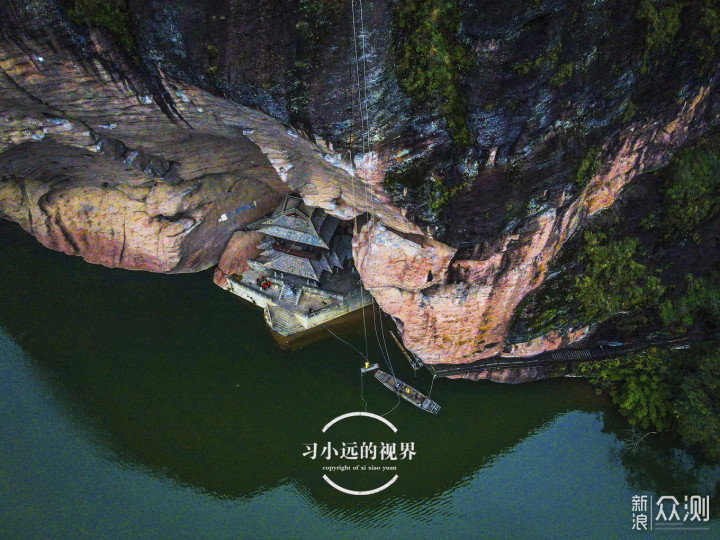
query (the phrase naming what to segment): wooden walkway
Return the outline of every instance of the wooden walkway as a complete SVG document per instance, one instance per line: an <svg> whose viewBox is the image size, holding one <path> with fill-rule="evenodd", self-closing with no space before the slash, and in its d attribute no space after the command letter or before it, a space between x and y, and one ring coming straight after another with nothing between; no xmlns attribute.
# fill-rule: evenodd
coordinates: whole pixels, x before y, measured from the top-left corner
<svg viewBox="0 0 720 540"><path fill-rule="evenodd" d="M689 346L690 339L683 338L669 341L646 341L619 345L599 344L585 348L574 349L570 348L553 351L529 357L509 357L497 356L466 364L425 364L426 368L436 377L445 377L475 373L490 370L517 368L548 367L581 363L611 359L641 351L649 347L676 348Z"/></svg>
<svg viewBox="0 0 720 540"><path fill-rule="evenodd" d="M390 334L408 361L412 368L416 371L420 370L424 364L415 357L411 355L404 346L394 331L390 331Z"/></svg>

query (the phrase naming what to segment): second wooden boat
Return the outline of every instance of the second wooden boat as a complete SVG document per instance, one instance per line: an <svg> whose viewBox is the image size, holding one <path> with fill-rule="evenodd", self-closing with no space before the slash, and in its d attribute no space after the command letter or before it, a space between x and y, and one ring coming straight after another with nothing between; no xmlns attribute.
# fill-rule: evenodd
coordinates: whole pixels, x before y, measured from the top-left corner
<svg viewBox="0 0 720 540"><path fill-rule="evenodd" d="M381 370L377 370L374 374L375 378L382 384L396 394L422 410L435 414L440 410L440 405L414 388L408 385L402 381Z"/></svg>

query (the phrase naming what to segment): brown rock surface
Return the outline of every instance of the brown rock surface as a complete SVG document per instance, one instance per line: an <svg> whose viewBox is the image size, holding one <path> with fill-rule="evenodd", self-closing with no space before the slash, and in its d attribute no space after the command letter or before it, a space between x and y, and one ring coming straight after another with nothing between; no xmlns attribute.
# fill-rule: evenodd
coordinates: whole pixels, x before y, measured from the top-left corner
<svg viewBox="0 0 720 540"><path fill-rule="evenodd" d="M300 192L307 202L345 219L370 209L400 230L419 231L396 207L380 204L380 196L371 194L329 145L312 143L291 128L262 113L212 95L190 85L165 78L161 72L152 90L126 64L124 59L98 32L92 35L97 57L88 65L69 50L45 39L0 35L0 216L17 222L47 247L82 256L89 262L137 270L176 272L201 270L217 263L227 242L242 223L269 213L287 191ZM257 206L221 223L220 216L254 200Z"/></svg>
<svg viewBox="0 0 720 540"><path fill-rule="evenodd" d="M713 86L700 87L693 95L654 118L629 125L602 144L601 168L577 197L560 191L535 204L523 221L478 245L474 255L458 259L456 250L437 241L407 219L383 191L384 172L408 159L404 148L386 147L372 150L356 159L356 175L350 162L323 141L311 142L296 130L264 114L156 72L142 78L99 32L92 31L91 49L80 55L58 24L51 37L35 31L22 36L0 32L0 216L16 221L45 245L104 265L160 272L196 271L221 262L216 278L240 269L252 252L252 236L238 232L242 223L270 212L286 192L298 191L307 203L345 219L367 212L373 217L355 236L353 248L362 280L383 309L397 321L405 345L427 363L465 363L504 352L511 318L520 300L543 283L548 264L563 244L591 215L613 204L626 184L639 173L664 164L672 151L707 129L716 113L717 93ZM543 374L522 371L486 374L486 378L509 380L538 377ZM22 26L10 10L0 9L5 18L3 29ZM218 218L252 201L257 205L222 222ZM526 352L554 345L556 339L526 345ZM532 137L552 142L554 131L549 129ZM431 135L422 144L433 145ZM493 165L502 167L507 157Z"/></svg>
<svg viewBox="0 0 720 540"><path fill-rule="evenodd" d="M554 330L546 334L537 337L527 342L511 344L508 348L507 352L501 356L514 357L528 357L555 350L565 346L579 341L590 335L593 329L591 325L566 332L562 332Z"/></svg>
<svg viewBox="0 0 720 540"><path fill-rule="evenodd" d="M214 275L214 282L222 287L225 283L225 277L229 275L239 274L247 270L249 267L247 260L252 259L258 255L259 251L257 247L263 238L263 234L253 231L236 231L231 237L222 255Z"/></svg>
<svg viewBox="0 0 720 540"><path fill-rule="evenodd" d="M713 93L703 86L694 96L677 106L672 119L662 118L645 125L632 125L603 147L600 168L580 194L568 203L565 193L557 194L513 232L507 232L487 244L483 251L471 260L450 260L446 246L437 242L418 242L410 259L400 245L406 246L399 233L392 241L393 233L389 228L381 234L374 230L383 225L373 221L367 223L356 239L354 253L362 279L382 309L396 320L406 347L427 363L467 363L502 353L506 348L506 338L514 311L522 299L543 282L549 263L569 237L593 214L611 205L619 195L623 187L639 173L655 168L666 162L670 153L707 127L705 114L715 103ZM416 267L413 272L406 272L405 265L390 265L399 252L403 252L402 260L411 259ZM428 283L422 287L420 277L430 272L436 277L432 286ZM528 344L528 351L555 346L552 342ZM581 337L581 333L561 340L563 345ZM516 376L534 378L533 373Z"/></svg>
<svg viewBox="0 0 720 540"><path fill-rule="evenodd" d="M487 380L499 383L510 384L516 384L567 375L569 370L565 367L540 367L512 368L496 370L481 371L462 376L453 376L449 378L464 378L476 381L481 380Z"/></svg>

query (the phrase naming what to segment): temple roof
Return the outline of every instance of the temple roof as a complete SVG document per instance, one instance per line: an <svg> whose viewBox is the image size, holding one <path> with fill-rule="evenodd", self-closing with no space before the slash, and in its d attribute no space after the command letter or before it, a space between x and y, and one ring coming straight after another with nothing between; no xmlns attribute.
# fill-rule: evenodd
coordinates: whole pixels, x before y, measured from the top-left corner
<svg viewBox="0 0 720 540"><path fill-rule="evenodd" d="M344 235L337 237L336 233L341 220L328 214L321 208L308 207L298 196L287 196L278 206L271 216L260 219L247 224L248 229L255 230L266 235L265 240L257 246L264 251L253 263L253 267L262 265L263 269L274 270L319 282L324 271L332 271L333 267L342 268L345 260L352 257L350 236ZM305 254L286 253L287 244L280 250L273 249L274 240L270 237L283 239L294 243L312 246L327 250L317 261Z"/></svg>
<svg viewBox="0 0 720 540"><path fill-rule="evenodd" d="M285 239L293 242L297 242L326 249L329 249L327 244L319 234L310 217L305 213L296 205L288 208L282 212L276 214L265 220L259 232L272 236ZM278 207L281 208L287 206L287 200Z"/></svg>
<svg viewBox="0 0 720 540"><path fill-rule="evenodd" d="M331 239L335 233L341 220L335 216L327 215L318 231L319 236L325 243L329 245ZM320 210L325 213L321 208Z"/></svg>
<svg viewBox="0 0 720 540"><path fill-rule="evenodd" d="M279 253L279 255L271 258L263 264L265 268L314 280L319 282L322 269L319 264L312 264L315 262L308 259L295 256L283 253Z"/></svg>
<svg viewBox="0 0 720 540"><path fill-rule="evenodd" d="M303 229L297 221L289 223L285 222L280 224L268 223L258 232L271 236L285 239L291 241L327 249L329 248L322 239L318 237L313 229Z"/></svg>

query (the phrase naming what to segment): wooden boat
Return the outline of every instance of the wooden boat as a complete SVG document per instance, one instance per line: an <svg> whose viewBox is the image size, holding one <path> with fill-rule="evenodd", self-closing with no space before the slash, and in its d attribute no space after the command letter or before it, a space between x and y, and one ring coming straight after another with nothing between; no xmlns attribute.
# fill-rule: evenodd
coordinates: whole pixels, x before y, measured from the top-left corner
<svg viewBox="0 0 720 540"><path fill-rule="evenodd" d="M378 370L374 374L375 378L382 384L396 394L422 410L435 414L439 413L440 407L437 403L414 388L385 372Z"/></svg>
<svg viewBox="0 0 720 540"><path fill-rule="evenodd" d="M366 362L364 367L361 367L361 373L364 374L371 371L377 370L379 366L377 363L375 363L371 365L367 362Z"/></svg>

